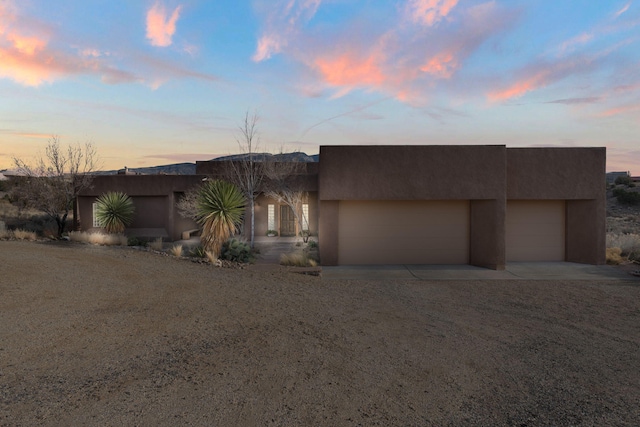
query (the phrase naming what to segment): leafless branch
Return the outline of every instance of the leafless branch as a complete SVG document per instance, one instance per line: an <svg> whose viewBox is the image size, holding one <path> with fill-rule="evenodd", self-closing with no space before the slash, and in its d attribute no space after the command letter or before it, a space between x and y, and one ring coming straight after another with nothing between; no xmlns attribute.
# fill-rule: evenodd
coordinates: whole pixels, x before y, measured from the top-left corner
<svg viewBox="0 0 640 427"><path fill-rule="evenodd" d="M20 173L25 176L21 180L20 191L28 205L44 212L57 222L59 237L63 234L68 214L73 208L73 203L81 191L90 187L93 177L91 173L97 171L99 160L95 147L89 142L82 146L80 144L67 146L66 150L61 148L59 137L53 136L49 139L44 156L39 157L33 167L20 158L14 158L14 163Z"/></svg>

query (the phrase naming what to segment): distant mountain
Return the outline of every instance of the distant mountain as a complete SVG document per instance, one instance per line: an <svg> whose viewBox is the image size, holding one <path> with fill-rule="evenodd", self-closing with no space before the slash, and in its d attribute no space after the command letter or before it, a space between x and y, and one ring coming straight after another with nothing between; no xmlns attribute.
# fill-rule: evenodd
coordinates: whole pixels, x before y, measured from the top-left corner
<svg viewBox="0 0 640 427"><path fill-rule="evenodd" d="M156 175L162 174L171 175L193 175L196 171L195 163L177 163L179 164L174 164L150 167L136 168L128 168L126 173L131 174ZM123 173L124 169L119 170L103 171L96 172L96 175L113 175L119 173L117 172Z"/></svg>
<svg viewBox="0 0 640 427"><path fill-rule="evenodd" d="M196 173L196 167L195 163L179 163L159 166L138 168L127 168L127 174L158 175L158 174L175 175L192 175ZM276 154L264 153L258 153L252 154L257 161L273 160L278 161L315 162L319 162L319 153L311 156L301 152L295 152L293 153ZM210 161L222 161L239 160L247 158L248 154L238 154L214 158ZM119 173L124 173L124 169L119 170L101 171L94 173L97 175L113 175Z"/></svg>
<svg viewBox="0 0 640 427"><path fill-rule="evenodd" d="M301 152L294 152L292 153L275 154L267 153L256 153L252 154L255 160L260 161L272 160L286 162L284 161L293 162L319 162L319 154L309 156L305 153ZM223 161L240 160L248 158L250 154L237 154L233 155L225 156L213 159L210 161Z"/></svg>

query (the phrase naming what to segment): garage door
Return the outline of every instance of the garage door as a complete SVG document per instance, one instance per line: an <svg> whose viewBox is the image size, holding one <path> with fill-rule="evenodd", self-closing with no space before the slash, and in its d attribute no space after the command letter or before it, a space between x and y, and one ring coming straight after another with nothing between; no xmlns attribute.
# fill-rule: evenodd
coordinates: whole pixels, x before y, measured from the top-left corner
<svg viewBox="0 0 640 427"><path fill-rule="evenodd" d="M339 205L338 263L342 265L365 264L469 264L469 201L342 201Z"/></svg>
<svg viewBox="0 0 640 427"><path fill-rule="evenodd" d="M565 257L565 201L508 201L506 217L506 261L564 261Z"/></svg>

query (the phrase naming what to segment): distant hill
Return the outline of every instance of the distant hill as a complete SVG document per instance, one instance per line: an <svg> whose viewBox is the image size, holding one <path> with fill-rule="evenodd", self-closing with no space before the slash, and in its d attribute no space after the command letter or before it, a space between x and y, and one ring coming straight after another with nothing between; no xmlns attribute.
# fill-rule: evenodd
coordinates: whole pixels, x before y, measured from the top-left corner
<svg viewBox="0 0 640 427"><path fill-rule="evenodd" d="M256 153L252 154L255 160L261 161L268 160L296 162L319 162L319 154L313 155L308 155L302 152L294 152L292 153L275 154L267 153ZM249 154L237 154L233 155L225 156L214 158L210 161L221 161L240 160L248 158Z"/></svg>
<svg viewBox="0 0 640 427"><path fill-rule="evenodd" d="M196 168L195 163L180 163L176 164L172 164L159 166L138 168L128 168L128 173L136 174L153 175L163 174L172 175L191 175L195 174ZM111 170L109 171L102 171L96 172L96 175L110 175L117 174L119 170Z"/></svg>
<svg viewBox="0 0 640 427"><path fill-rule="evenodd" d="M196 167L195 163L180 163L150 167L136 168L127 168L129 174L158 175L158 174L175 175L192 175L196 173ZM267 160L284 161L311 162L319 162L319 153L311 156L301 152L295 152L293 153L276 154L264 153L257 153L253 154L255 159L261 161ZM224 156L211 159L211 161L220 161L239 160L247 157L246 153L234 155ZM94 173L97 175L113 175L118 173L118 170L110 170L108 171L101 171Z"/></svg>

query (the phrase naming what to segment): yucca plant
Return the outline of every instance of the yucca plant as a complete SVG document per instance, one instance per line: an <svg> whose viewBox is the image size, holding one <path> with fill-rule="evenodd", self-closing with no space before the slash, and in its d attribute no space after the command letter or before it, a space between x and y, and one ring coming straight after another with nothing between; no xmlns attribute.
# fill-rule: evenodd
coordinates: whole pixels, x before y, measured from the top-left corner
<svg viewBox="0 0 640 427"><path fill-rule="evenodd" d="M126 194L119 192L108 192L100 196L96 201L96 217L100 225L109 233L120 233L124 232L125 227L131 224L135 210L131 198Z"/></svg>
<svg viewBox="0 0 640 427"><path fill-rule="evenodd" d="M234 184L221 180L207 181L201 189L197 201L197 221L203 228L201 235L201 242L205 250L212 252L215 256L219 256L222 244L233 235L242 221L246 200L242 192Z"/></svg>

